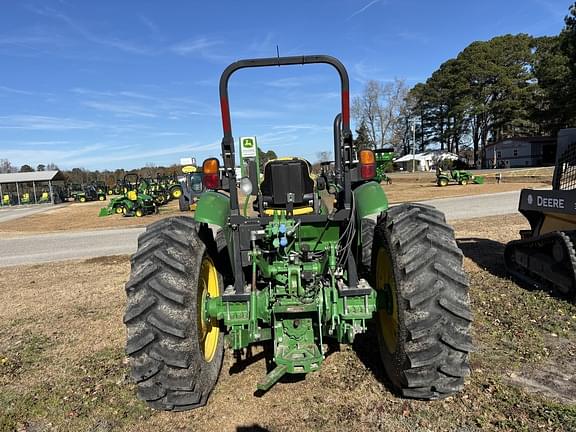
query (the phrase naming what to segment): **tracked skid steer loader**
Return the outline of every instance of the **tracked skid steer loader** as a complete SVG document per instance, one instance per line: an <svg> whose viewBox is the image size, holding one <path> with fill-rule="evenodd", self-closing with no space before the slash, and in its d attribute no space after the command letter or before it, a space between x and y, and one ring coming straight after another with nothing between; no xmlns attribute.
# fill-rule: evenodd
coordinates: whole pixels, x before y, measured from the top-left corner
<svg viewBox="0 0 576 432"><path fill-rule="evenodd" d="M555 171L553 177L553 190L540 190L526 189L522 190L518 209L529 221L531 229L520 231L521 239L509 242L504 253L506 267L510 275L518 281L535 288L550 289L574 301L576 300L576 254L575 250L576 240L576 129L564 129L559 132Z"/></svg>

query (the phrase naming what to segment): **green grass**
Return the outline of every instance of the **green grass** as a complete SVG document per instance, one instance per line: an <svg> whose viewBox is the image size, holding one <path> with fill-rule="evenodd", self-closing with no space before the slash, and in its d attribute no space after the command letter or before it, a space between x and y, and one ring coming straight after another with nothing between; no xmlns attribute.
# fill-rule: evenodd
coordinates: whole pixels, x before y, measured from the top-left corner
<svg viewBox="0 0 576 432"><path fill-rule="evenodd" d="M32 367L42 361L44 356L44 352L50 347L51 343L50 339L44 335L26 331L22 336L13 341L5 352L0 352L0 379L6 376L18 374Z"/></svg>
<svg viewBox="0 0 576 432"><path fill-rule="evenodd" d="M477 351L472 356L472 374L462 392L446 400L425 402L401 399L393 395L379 378L383 372L375 342L368 340L362 352L348 347L328 357L320 371L294 383L281 383L262 398L253 397L254 385L264 372L263 361L239 374L229 375L232 354L228 351L219 381L207 408L183 414L162 414L148 408L137 399L134 385L129 382L121 336L103 342L99 350L84 345L70 346L70 340L80 340L100 325L122 326L122 321L105 313L118 309L120 300L112 300L96 309L87 302L73 304L68 311L91 319L91 326L74 326L74 316L68 314L57 326L46 324L46 334L37 330L43 324L30 316L0 323L0 431L27 430L89 431L130 430L234 430L238 424L258 424L272 431L289 430L500 431L576 431L576 404L567 403L558 398L536 394L509 379L512 373L536 379L535 373L556 367L566 374L574 374L576 343L576 306L542 292L524 290L502 276L496 276L486 270L473 269L470 275L474 316L473 331ZM63 328L63 321L70 326L53 334L53 328Z"/></svg>
<svg viewBox="0 0 576 432"><path fill-rule="evenodd" d="M118 348L108 348L87 357L80 358L69 364L58 362L56 366L63 369L58 375L57 379L49 378L42 382L37 381L28 383L26 377L22 376L20 382L6 385L0 393L0 404L3 408L0 418L0 431L8 431L17 429L27 425L33 425L41 430L51 428L74 431L81 430L91 430L97 427L118 428L150 416L152 412L136 399L133 386L127 383L123 351Z"/></svg>

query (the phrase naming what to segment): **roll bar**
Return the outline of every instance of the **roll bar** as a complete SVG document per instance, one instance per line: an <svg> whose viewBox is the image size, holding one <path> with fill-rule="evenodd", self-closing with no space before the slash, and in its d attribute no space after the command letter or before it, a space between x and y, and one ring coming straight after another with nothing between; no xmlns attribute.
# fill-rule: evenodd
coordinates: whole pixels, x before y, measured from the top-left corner
<svg viewBox="0 0 576 432"><path fill-rule="evenodd" d="M238 70L246 68L293 65L316 64L328 64L334 67L340 76L341 86L341 138L344 144L352 145L352 135L350 128L349 76L344 66L337 58L326 55L278 57L240 60L229 65L223 72L220 79L219 88L223 131L222 148L222 154L226 176L228 180L232 214L238 214L239 207L236 186L234 138L233 140L228 93L228 83L232 74ZM339 156L341 149L335 147L335 169L338 174L342 172L341 160Z"/></svg>

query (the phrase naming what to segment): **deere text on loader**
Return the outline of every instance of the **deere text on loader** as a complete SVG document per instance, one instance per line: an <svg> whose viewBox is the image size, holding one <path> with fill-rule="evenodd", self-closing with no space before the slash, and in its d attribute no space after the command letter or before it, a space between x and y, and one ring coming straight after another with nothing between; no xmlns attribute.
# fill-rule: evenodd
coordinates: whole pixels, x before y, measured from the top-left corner
<svg viewBox="0 0 576 432"><path fill-rule="evenodd" d="M460 390L469 371L468 354L472 348L470 332L471 313L463 257L443 214L432 207L418 204L404 204L389 208L383 188L374 181L376 165L373 151L355 149L350 128L348 73L339 59L322 55L241 60L226 67L220 79L220 97L224 136L222 141L223 171L217 158L206 159L203 164L203 182L206 189L198 202L194 217L171 217L149 225L138 241L138 249L131 259L131 276L126 285L127 303L124 319L127 329L127 353L140 398L156 409L180 411L204 406L217 381L222 365L224 342L241 357L244 348L265 342L274 368L257 384L258 391L267 391L286 374L302 374L318 371L325 359L327 340L350 344L373 323L384 368L392 384L404 397L438 400ZM334 123L334 175L311 179L309 162L296 157L273 160L266 163L262 182L254 169L239 181L242 194L253 197L257 214L254 218L241 213L235 168L235 148L229 109L228 80L235 71L245 68L316 64L331 65L339 75L341 84L341 107ZM330 212L321 203L319 194L323 189L333 194L335 205Z"/></svg>
<svg viewBox="0 0 576 432"><path fill-rule="evenodd" d="M564 129L559 132L555 168L552 183L552 190L539 190L525 189L521 191L519 210L529 221L531 229L520 231L521 239L508 243L505 249L505 264L508 272L517 280L531 287L551 289L576 302L576 254L575 250L576 240L576 129Z"/></svg>

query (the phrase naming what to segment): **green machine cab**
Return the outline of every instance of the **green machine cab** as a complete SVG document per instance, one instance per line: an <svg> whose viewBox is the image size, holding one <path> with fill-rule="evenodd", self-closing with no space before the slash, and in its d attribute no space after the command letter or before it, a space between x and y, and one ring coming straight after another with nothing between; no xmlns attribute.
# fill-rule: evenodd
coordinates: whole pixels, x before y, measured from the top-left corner
<svg viewBox="0 0 576 432"><path fill-rule="evenodd" d="M374 329L374 343L379 346L382 368L397 391L405 397L429 400L446 397L461 389L469 369L468 355L472 348L470 329L471 317L467 278L463 268L463 256L442 213L432 207L418 204L403 204L389 208L385 193L376 181L376 159L373 151L356 149L350 128L349 81L345 66L332 56L315 55L242 60L227 66L219 82L223 132L222 147L223 167L217 158L206 159L202 166L204 188L193 218L185 216L167 218L149 225L138 241L138 248L131 262L131 275L126 285L127 303L124 319L127 329L126 351L139 397L155 409L181 411L205 405L221 371L225 341L241 360L245 349L256 344L264 345L271 367L257 385L258 392L265 392L286 374L304 374L319 371L326 357L328 341L350 344L370 327ZM341 106L333 124L334 166L313 179L309 161L296 157L274 159L262 167L262 179L252 173L236 179L235 151L228 97L228 80L239 69L320 63L333 67L340 77ZM253 216L242 211L242 196L253 199ZM334 202L332 210L322 204L321 194L328 194Z"/></svg>

